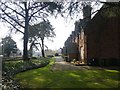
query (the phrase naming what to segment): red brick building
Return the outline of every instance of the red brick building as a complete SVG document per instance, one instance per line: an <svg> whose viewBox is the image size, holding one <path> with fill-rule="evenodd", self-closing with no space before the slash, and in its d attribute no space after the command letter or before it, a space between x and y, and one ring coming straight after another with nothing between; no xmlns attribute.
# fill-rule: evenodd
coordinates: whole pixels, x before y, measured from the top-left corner
<svg viewBox="0 0 120 90"><path fill-rule="evenodd" d="M75 59L79 61L82 63L90 65L108 66L116 66L120 65L120 20L119 15L114 12L112 8L109 8L110 13L109 11L106 15L107 9L103 9L103 6L100 11L91 19L89 11L87 15L86 14L86 12L82 14L84 15L84 19L81 19L75 23L75 33L73 36L75 37L71 37L72 35L70 37L67 41L67 42L71 42L71 43L65 45L67 51L66 55L68 55L70 60L74 58L71 57L75 56L77 58ZM68 53L70 49L70 51L75 48L69 48L72 47L74 45L76 45L78 50L74 50L77 51L73 54ZM88 7L87 10L88 11L92 10ZM88 14L89 17L87 17ZM72 42L71 41L72 39Z"/></svg>
<svg viewBox="0 0 120 90"><path fill-rule="evenodd" d="M86 39L87 43L87 59L88 63L94 64L97 65L102 65L100 66L104 65L106 66L113 65L119 65L120 63L120 46L119 42L120 36L120 29L119 24L120 26L120 20L118 16L110 16L110 17L106 15L103 14L106 13L102 10L98 12L88 24L85 28L85 33L87 37Z"/></svg>

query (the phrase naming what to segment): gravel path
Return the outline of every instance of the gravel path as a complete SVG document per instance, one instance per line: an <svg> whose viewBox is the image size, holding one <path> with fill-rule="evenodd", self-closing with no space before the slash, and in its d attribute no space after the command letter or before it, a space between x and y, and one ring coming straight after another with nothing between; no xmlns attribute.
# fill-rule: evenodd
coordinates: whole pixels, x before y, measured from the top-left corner
<svg viewBox="0 0 120 90"><path fill-rule="evenodd" d="M99 67L85 66L76 66L64 61L62 57L58 56L60 57L56 57L55 62L55 63L52 68L53 72L55 70L85 70L98 69L103 69Z"/></svg>

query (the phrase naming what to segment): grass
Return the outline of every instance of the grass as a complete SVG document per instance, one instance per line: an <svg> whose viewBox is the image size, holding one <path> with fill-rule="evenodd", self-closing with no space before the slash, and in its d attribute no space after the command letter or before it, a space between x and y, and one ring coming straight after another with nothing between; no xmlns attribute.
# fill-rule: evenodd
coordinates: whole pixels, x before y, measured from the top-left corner
<svg viewBox="0 0 120 90"><path fill-rule="evenodd" d="M54 59L52 58L50 61L49 65L48 65L45 67L32 70L31 70L15 75L14 79L15 79L20 82L21 87L24 88L118 88L118 84L120 83L119 78L119 71L115 70L110 70L106 69L100 70L80 70L58 71L51 71L51 67L54 63Z"/></svg>

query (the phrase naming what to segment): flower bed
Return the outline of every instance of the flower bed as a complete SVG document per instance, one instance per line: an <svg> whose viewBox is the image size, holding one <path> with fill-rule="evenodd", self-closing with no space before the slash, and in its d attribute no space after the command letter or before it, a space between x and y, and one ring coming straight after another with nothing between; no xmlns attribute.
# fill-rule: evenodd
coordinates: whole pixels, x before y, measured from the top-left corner
<svg viewBox="0 0 120 90"><path fill-rule="evenodd" d="M37 60L23 61L22 60L16 61L3 61L3 63L2 67L3 65L2 70L3 68L2 75L2 89L5 90L3 89L10 90L19 89L20 88L18 83L12 79L13 76L18 73L29 70L38 68L43 67L49 64L49 58L46 58L46 60Z"/></svg>

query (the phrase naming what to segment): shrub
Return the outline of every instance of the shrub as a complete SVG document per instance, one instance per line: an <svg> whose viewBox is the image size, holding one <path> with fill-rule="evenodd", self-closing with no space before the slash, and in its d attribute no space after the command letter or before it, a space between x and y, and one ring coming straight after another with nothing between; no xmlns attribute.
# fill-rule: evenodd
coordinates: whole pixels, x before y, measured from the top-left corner
<svg viewBox="0 0 120 90"><path fill-rule="evenodd" d="M12 79L12 76L18 73L28 70L42 67L47 66L45 65L49 64L49 60L47 57L47 60L37 60L23 61L22 60L18 61L4 61L2 67L3 65L2 70L3 68L2 73L2 86L3 90L4 90L4 88L7 90L15 90L13 89L18 90L19 90L20 87L19 86L17 82Z"/></svg>
<svg viewBox="0 0 120 90"><path fill-rule="evenodd" d="M37 59L37 57L33 57L30 59Z"/></svg>
<svg viewBox="0 0 120 90"><path fill-rule="evenodd" d="M55 57L52 55L47 55L47 57Z"/></svg>
<svg viewBox="0 0 120 90"><path fill-rule="evenodd" d="M55 53L55 56L59 56L59 54L57 53Z"/></svg>

